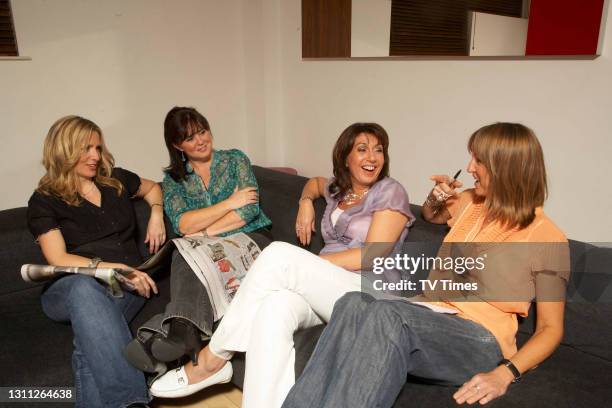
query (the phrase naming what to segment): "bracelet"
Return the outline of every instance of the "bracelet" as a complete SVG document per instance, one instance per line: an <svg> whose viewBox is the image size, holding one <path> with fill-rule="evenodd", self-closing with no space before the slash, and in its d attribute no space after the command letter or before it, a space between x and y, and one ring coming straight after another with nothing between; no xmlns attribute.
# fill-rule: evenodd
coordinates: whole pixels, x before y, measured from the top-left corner
<svg viewBox="0 0 612 408"><path fill-rule="evenodd" d="M310 196L302 196L298 201L298 203L300 203L304 200L310 200L312 203L314 200L314 198Z"/></svg>
<svg viewBox="0 0 612 408"><path fill-rule="evenodd" d="M424 204L428 206L435 212L439 211L444 204L444 202L439 201L432 196L432 194L429 194L426 199Z"/></svg>
<svg viewBox="0 0 612 408"><path fill-rule="evenodd" d="M99 257L95 257L91 259L88 265L89 268L97 268L98 264L102 262L102 259Z"/></svg>
<svg viewBox="0 0 612 408"><path fill-rule="evenodd" d="M159 206L163 208L163 204L159 203L154 203L150 205L151 208L155 206Z"/></svg>
<svg viewBox="0 0 612 408"><path fill-rule="evenodd" d="M516 367L511 361L507 359L504 359L499 363L502 364L510 370L514 377L514 378L511 383L516 383L520 381L522 379L522 375L518 369Z"/></svg>

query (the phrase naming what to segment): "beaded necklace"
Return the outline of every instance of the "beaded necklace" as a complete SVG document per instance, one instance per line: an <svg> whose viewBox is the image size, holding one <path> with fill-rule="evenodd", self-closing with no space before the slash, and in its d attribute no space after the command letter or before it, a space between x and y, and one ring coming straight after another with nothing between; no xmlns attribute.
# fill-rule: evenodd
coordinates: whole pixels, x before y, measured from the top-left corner
<svg viewBox="0 0 612 408"><path fill-rule="evenodd" d="M365 197L369 191L369 188L364 191L360 193L356 193L351 189L346 193L341 201L347 206L349 206L359 201Z"/></svg>

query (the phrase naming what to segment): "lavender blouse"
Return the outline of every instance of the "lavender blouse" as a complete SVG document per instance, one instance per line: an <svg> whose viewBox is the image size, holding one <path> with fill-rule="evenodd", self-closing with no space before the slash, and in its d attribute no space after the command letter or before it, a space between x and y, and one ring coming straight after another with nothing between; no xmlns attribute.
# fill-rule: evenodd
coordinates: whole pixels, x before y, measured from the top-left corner
<svg viewBox="0 0 612 408"><path fill-rule="evenodd" d="M333 178L329 180L328 184L325 189L325 197L327 204L321 225L322 234L325 245L319 254L333 253L353 248L361 248L365 242L374 212L385 210L391 210L400 212L409 218L392 253L398 252L408 232L408 229L416 219L410 210L409 201L407 193L401 184L392 178L386 177L373 185L364 199L361 203L342 212L334 227L331 221L331 213L338 207L339 199L330 197L328 190L329 184L333 182Z"/></svg>

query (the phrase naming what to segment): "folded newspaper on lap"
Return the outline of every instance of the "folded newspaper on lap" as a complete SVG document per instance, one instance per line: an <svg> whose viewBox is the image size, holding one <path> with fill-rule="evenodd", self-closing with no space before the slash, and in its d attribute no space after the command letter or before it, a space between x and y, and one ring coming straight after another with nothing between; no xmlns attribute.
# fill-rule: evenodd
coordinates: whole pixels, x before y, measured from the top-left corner
<svg viewBox="0 0 612 408"><path fill-rule="evenodd" d="M212 306L215 321L221 319L250 267L261 252L256 243L243 232L225 237L215 237L193 236L173 239L174 244L206 289Z"/></svg>
<svg viewBox="0 0 612 408"><path fill-rule="evenodd" d="M255 242L244 233L240 233L225 237L206 237L197 234L168 241L156 254L135 269L142 271L153 269L163 263L176 247L206 289L212 305L215 322L222 317L246 274L248 270L261 251ZM27 282L42 282L64 274L82 274L94 277L106 283L112 295L116 297L122 297L121 285L129 290L134 290L134 286L124 276L132 271L115 268L98 268L23 264L21 270L22 279Z"/></svg>
<svg viewBox="0 0 612 408"><path fill-rule="evenodd" d="M43 265L29 264L24 264L21 268L21 275L23 280L27 282L42 282L66 274L81 274L93 277L106 283L112 296L117 297L122 297L123 293L121 287L122 285L129 290L134 290L134 286L124 275L131 273L118 268L103 268L79 267Z"/></svg>

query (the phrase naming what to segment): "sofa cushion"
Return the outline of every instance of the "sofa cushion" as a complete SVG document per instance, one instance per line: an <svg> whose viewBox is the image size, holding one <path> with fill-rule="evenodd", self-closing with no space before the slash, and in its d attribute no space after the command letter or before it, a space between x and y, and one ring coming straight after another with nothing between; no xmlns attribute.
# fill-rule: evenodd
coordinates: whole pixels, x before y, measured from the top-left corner
<svg viewBox="0 0 612 408"><path fill-rule="evenodd" d="M0 309L0 320L2 328L0 332L0 343L2 360L0 374L0 385L5 386L13 385L20 386L72 386L73 382L71 365L72 343L73 334L70 325L57 323L44 316L40 303L40 297L41 287L31 287L27 289L2 295L2 303Z"/></svg>
<svg viewBox="0 0 612 408"><path fill-rule="evenodd" d="M563 344L592 355L612 361L612 325L611 321L612 311L612 249L600 247L585 243L570 240L571 273L567 293L567 301L565 309ZM518 331L525 334L533 334L535 327L535 307L532 305L527 318L523 320Z"/></svg>
<svg viewBox="0 0 612 408"><path fill-rule="evenodd" d="M308 180L304 177L287 174L253 165L253 170L258 182L260 190L260 207L272 221L271 232L275 240L284 241L299 246L295 231L295 225L298 209L298 201L304 186ZM315 203L316 218L315 222L317 232L313 234L310 245L306 249L314 253L319 253L323 246L323 240L320 233L320 225L326 202L322 199L317 199Z"/></svg>
<svg viewBox="0 0 612 408"><path fill-rule="evenodd" d="M428 242L441 243L444 237L447 233L449 229L446 224L433 224L426 221L422 218L421 206L411 204L410 208L415 217L415 222L411 227L405 241L408 242Z"/></svg>
<svg viewBox="0 0 612 408"><path fill-rule="evenodd" d="M612 361L612 248L597 247L587 243L570 241L571 255L571 274L568 289L567 301L565 311L565 330L562 343L588 354Z"/></svg>
<svg viewBox="0 0 612 408"><path fill-rule="evenodd" d="M41 251L34 238L29 231L26 224L26 207L22 207L0 211L0 249L0 296L6 294L32 288L34 285L42 286L42 284L35 284L24 282L20 276L20 269L22 264L27 263L39 263L46 264Z"/></svg>

